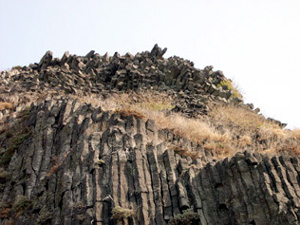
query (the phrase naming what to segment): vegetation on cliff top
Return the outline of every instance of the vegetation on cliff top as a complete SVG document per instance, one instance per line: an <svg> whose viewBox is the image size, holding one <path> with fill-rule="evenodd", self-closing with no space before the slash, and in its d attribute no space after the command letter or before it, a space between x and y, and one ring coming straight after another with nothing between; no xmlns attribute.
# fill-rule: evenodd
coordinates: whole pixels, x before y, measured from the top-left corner
<svg viewBox="0 0 300 225"><path fill-rule="evenodd" d="M82 96L81 97L70 95L73 98L77 98L80 102L93 105L95 107L101 107L103 111L109 110L124 116L134 116L145 120L150 119L154 121L159 129L166 129L171 131L177 136L186 138L198 144L202 145L205 149L216 152L218 156L222 158L234 155L236 152L248 149L266 153L287 152L294 154L300 154L300 130L285 130L277 123L266 118L242 104L227 104L214 102L209 104L210 109L208 115L189 118L184 114L172 112L174 105L174 98L164 93L160 93L151 91L144 91L139 93L125 93L113 94L105 99L98 95ZM170 147L176 152L193 158L197 158L197 152L187 152L183 146L178 145Z"/></svg>

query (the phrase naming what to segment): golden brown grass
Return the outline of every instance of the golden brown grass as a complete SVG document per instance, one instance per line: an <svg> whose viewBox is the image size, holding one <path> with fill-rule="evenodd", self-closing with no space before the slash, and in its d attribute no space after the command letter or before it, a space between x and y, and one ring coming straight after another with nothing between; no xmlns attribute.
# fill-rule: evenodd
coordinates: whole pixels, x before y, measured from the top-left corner
<svg viewBox="0 0 300 225"><path fill-rule="evenodd" d="M190 151L187 149L179 145L175 145L168 147L175 152L177 154L178 154L183 157L191 157L189 158L194 159L198 158L199 154L198 152L194 151Z"/></svg>
<svg viewBox="0 0 300 225"><path fill-rule="evenodd" d="M115 110L115 112L121 115L126 116L132 116L136 117L140 119L144 119L146 118L144 114L141 112L135 109L132 109L127 107L125 108L119 108Z"/></svg>
<svg viewBox="0 0 300 225"><path fill-rule="evenodd" d="M288 144L283 148L282 143L292 143L286 140L293 139L295 143L300 142L300 130L288 131L283 129L277 124L271 121L267 120L261 115L245 107L241 107L237 105L223 104L209 104L209 115L198 118L188 118L178 113L172 113L171 111L174 106L174 99L165 94L149 91L143 91L137 94L133 92L131 93L112 94L105 98L100 95L79 96L54 93L48 93L40 96L39 101L41 101L49 96L63 96L75 99L82 103L90 104L94 107L100 107L105 111L111 111L126 116L133 116L137 118L145 120L150 119L154 121L158 129L166 129L171 131L177 136L189 139L195 143L200 144L207 150L211 150L220 155L225 156L231 155L237 151L242 151L248 147L262 151L268 149L275 152L282 151L289 149L287 152L293 151L298 152L298 148L293 144L291 148L286 147ZM59 168L59 164L54 164L48 175L55 173ZM179 154L191 154L184 151L180 151ZM33 101L37 98L32 98Z"/></svg>
<svg viewBox="0 0 300 225"><path fill-rule="evenodd" d="M106 99L93 98L89 97L82 98L81 101L97 106L101 106L105 110L111 110L124 116L133 116L145 120L149 119L153 120L159 129L166 129L171 131L177 136L187 138L195 143L203 145L204 149L215 152L217 155L226 157L233 154L238 151L243 151L246 147L251 146L259 151L270 149L275 152L283 151L282 143L294 137L300 141L300 131L289 132L283 129L277 124L271 121L267 120L262 116L247 108L236 105L215 104L210 106L210 113L208 117L204 118L189 118L177 113L169 113L173 106L173 100L166 95L157 94L149 92L142 92L138 94L130 93L116 94ZM176 152L185 156L189 155L194 158L198 155L185 150L177 148ZM286 152L291 152L293 148L297 153L297 148L293 147ZM260 143L266 143L266 146L260 146ZM217 129L220 125L223 129Z"/></svg>
<svg viewBox="0 0 300 225"><path fill-rule="evenodd" d="M215 104L211 106L211 110L210 115L215 121L221 121L221 122L226 125L237 126L243 129L248 129L246 130L254 131L258 128L264 128L277 130L281 130L281 129L278 125L273 122L267 120L261 115L259 115L253 111L244 107L238 106L239 105L229 104L226 105L222 104Z"/></svg>
<svg viewBox="0 0 300 225"><path fill-rule="evenodd" d="M12 109L13 108L13 104L9 102L0 102L0 111L6 109Z"/></svg>
<svg viewBox="0 0 300 225"><path fill-rule="evenodd" d="M296 139L300 140L300 129L294 129L292 132L292 134Z"/></svg>

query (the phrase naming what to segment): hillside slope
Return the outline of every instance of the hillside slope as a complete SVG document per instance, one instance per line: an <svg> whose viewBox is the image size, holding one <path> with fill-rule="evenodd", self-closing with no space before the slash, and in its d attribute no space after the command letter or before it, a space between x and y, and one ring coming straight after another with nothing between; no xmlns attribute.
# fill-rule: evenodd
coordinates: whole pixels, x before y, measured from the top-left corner
<svg viewBox="0 0 300 225"><path fill-rule="evenodd" d="M283 130L285 125L278 121L264 118L251 104L245 105L238 91L221 71L213 71L211 65L202 70L194 68L193 63L178 57L162 58L165 51L156 45L152 50L132 55L121 56L117 53L111 57L106 54L101 56L93 51L82 57L65 53L61 59L53 58L51 52L47 52L40 62L23 67L17 67L0 72L0 224L7 224L194 224L300 224L299 202L300 172L300 131Z"/></svg>

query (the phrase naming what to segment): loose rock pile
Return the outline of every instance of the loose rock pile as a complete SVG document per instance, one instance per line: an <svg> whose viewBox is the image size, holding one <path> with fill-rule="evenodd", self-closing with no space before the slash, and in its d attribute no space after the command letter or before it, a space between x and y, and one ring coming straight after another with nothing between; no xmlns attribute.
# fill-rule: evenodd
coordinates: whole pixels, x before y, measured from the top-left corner
<svg viewBox="0 0 300 225"><path fill-rule="evenodd" d="M149 89L167 93L178 98L174 111L183 112L190 116L198 114L206 114L207 110L207 101L214 100L225 102L235 101L236 102L242 102L242 99L232 97L233 91L217 85L222 81L226 79L221 71L214 72L212 66L208 66L201 70L195 68L192 62L175 56L167 59L162 58L167 49L163 49L155 45L151 52L145 51L134 56L129 53L123 56L116 52L112 57L107 54L101 56L93 51L82 57L70 55L67 51L61 59L53 58L52 52L48 51L43 57L40 62L22 68L5 71L0 73L0 93L46 92L55 90L78 95L88 95L91 93L99 94L134 91Z"/></svg>

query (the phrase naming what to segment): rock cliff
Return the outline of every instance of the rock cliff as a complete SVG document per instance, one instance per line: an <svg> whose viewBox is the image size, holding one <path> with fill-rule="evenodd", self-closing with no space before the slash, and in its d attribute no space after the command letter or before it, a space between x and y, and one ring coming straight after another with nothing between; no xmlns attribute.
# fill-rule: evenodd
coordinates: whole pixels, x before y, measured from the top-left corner
<svg viewBox="0 0 300 225"><path fill-rule="evenodd" d="M199 224L203 225L218 224L300 224L300 166L299 149L300 135L282 130L283 125L280 121L267 120L249 105L244 105L242 97L230 84L221 71L214 72L210 66L202 70L194 68L193 63L178 57L163 58L164 51L156 45L150 52L121 56L117 53L112 57L107 55L101 56L92 51L83 58L65 53L62 59L53 58L50 51L38 63L1 72L0 111L1 124L0 135L0 224L7 224L152 224ZM232 122L226 125L224 117L219 121L213 105L232 105L237 110L244 110L251 115L255 115L263 126L272 126L273 133L262 138L262 128L238 125ZM174 123L178 122L173 115L179 115L191 122L200 120L215 128L214 135L200 136L207 131L199 127L199 136L192 135L192 128L180 133L184 125L163 127L161 118L156 121L156 113ZM169 98L172 106L163 110L152 107L150 114L133 107L141 103L138 99L146 90L157 96L162 93ZM103 102L114 94L119 98L128 91L134 96L126 107L94 104L95 100ZM241 145L242 134L250 139ZM231 137L225 132L228 126L231 132ZM269 151L275 144L277 151ZM92 95L94 101L87 101Z"/></svg>

